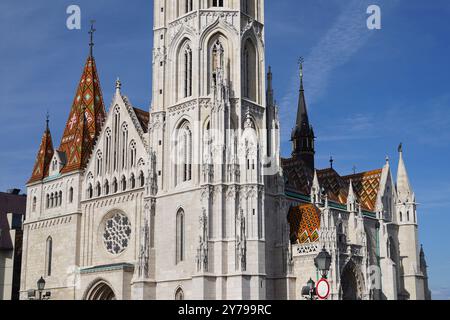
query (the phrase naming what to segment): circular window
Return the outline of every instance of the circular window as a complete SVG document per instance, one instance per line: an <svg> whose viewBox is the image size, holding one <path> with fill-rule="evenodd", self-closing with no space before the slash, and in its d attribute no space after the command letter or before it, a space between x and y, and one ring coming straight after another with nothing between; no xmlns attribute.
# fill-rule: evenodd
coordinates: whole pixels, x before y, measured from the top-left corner
<svg viewBox="0 0 450 320"><path fill-rule="evenodd" d="M105 226L103 236L103 241L108 252L115 255L122 253L128 247L131 234L131 224L127 216L121 213L117 213L105 221Z"/></svg>

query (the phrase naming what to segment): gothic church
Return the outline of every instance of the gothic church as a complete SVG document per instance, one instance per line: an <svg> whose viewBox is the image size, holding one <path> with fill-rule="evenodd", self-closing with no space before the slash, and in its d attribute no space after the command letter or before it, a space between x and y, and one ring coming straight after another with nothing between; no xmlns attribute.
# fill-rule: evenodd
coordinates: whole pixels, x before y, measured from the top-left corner
<svg viewBox="0 0 450 320"><path fill-rule="evenodd" d="M397 180L392 176L389 161L380 169L341 177L333 168L319 170L314 166L315 136L308 117L302 71L296 124L292 134L292 158L281 159L278 111L274 101L271 71L265 72L264 0L154 0L154 36L152 104L149 111L137 108L125 94L126 88L117 80L111 106L106 110L93 51L93 41L59 146L53 144L48 121L27 188L27 213L24 228L21 298L28 299L28 290L35 289L36 281L43 276L52 299L74 300L233 299L302 299L301 289L310 278L319 279L314 259L323 247L333 256L330 271L331 299L429 299L425 256L418 244L418 220L415 195L409 182L401 147Z"/></svg>

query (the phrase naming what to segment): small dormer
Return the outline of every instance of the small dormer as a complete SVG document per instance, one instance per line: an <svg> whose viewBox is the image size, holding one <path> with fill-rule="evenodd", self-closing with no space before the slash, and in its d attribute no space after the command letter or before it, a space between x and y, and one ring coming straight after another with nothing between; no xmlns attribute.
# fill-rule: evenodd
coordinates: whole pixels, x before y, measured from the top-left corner
<svg viewBox="0 0 450 320"><path fill-rule="evenodd" d="M56 151L54 154L50 163L49 174L50 177L55 176L59 174L66 163L66 158L65 153L60 151Z"/></svg>

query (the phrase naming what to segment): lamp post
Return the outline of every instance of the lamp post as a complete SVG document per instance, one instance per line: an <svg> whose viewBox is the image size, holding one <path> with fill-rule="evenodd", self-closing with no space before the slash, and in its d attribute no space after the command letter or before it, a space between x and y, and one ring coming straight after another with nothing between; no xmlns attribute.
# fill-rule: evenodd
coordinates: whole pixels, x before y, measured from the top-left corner
<svg viewBox="0 0 450 320"><path fill-rule="evenodd" d="M46 282L42 276L41 277L37 282L38 300L49 300L51 296L51 292L47 291L44 295L44 291ZM28 290L28 296L29 300L35 300L36 298L36 291L35 289L32 289Z"/></svg>
<svg viewBox="0 0 450 320"><path fill-rule="evenodd" d="M327 279L327 276L330 269L332 257L331 256L325 248L324 246L322 250L314 260L314 262L316 267L321 273L322 278Z"/></svg>
<svg viewBox="0 0 450 320"><path fill-rule="evenodd" d="M324 247L323 247L322 251L318 254L314 261L316 267L321 273L321 279L318 284L319 287L322 288L321 284L325 283L325 286L328 286L328 294L329 292L329 285L327 280L327 276L330 269L332 257ZM302 288L302 295L306 297L309 300L325 299L329 295L327 294L322 297L320 293L317 292L316 284L311 278L307 283L307 285Z"/></svg>

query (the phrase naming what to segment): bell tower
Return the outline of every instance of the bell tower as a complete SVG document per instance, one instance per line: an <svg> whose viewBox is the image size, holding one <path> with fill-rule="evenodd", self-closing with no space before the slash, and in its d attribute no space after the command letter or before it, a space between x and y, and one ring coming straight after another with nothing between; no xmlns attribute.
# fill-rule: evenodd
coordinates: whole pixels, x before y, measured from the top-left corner
<svg viewBox="0 0 450 320"><path fill-rule="evenodd" d="M279 156L277 135L270 130L278 129L278 120L273 102L267 109L265 67L264 0L154 0L153 92L149 131L149 146L155 153L155 168L158 192L154 196L156 241L154 271L156 279L168 279L167 286L177 285L179 290L192 287L190 299L266 299L268 287L274 288L273 284L266 285L266 273L276 278L266 267L267 238L275 234L266 235L266 227L278 224L267 221L266 210L270 210L274 220L282 202L274 206L276 186L266 187L265 160L269 154ZM173 298L158 292L159 282L156 290L158 297ZM278 170L270 175L281 175ZM277 264L270 262L270 268ZM269 144L269 136L274 142Z"/></svg>

